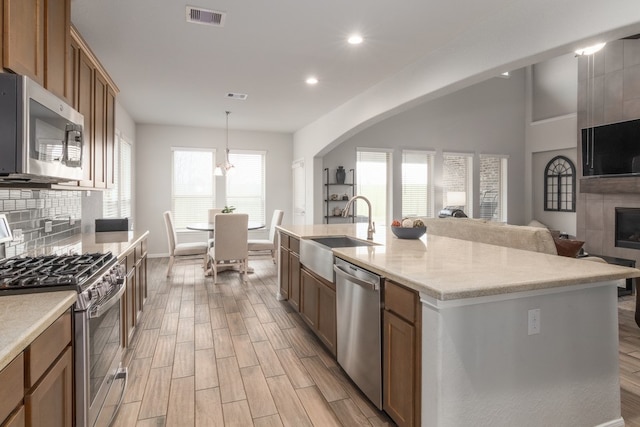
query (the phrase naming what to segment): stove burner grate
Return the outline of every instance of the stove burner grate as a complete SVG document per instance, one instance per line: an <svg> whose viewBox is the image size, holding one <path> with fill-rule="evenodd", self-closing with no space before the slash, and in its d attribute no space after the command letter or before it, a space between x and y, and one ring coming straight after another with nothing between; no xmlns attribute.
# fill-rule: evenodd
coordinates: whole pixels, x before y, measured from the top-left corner
<svg viewBox="0 0 640 427"><path fill-rule="evenodd" d="M18 292L21 293L71 289L80 291L81 286L105 265L113 261L113 255L108 252L104 254L97 253L78 255L54 256L11 258L0 262L0 295Z"/></svg>

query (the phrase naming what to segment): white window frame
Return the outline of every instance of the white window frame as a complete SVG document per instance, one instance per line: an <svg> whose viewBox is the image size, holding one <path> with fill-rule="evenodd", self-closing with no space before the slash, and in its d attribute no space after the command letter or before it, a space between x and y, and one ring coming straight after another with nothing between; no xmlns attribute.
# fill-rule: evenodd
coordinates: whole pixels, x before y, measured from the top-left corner
<svg viewBox="0 0 640 427"><path fill-rule="evenodd" d="M229 162L234 165L232 172L227 173L225 183L226 205L233 206L237 209L233 212L249 213L249 220L262 224L266 224L266 163L267 151L253 150L236 150L229 150ZM237 160L234 160L235 156L240 156L243 155L254 155L261 156L261 174L260 181L255 188L259 189L259 197L260 209L252 211L236 201L234 201L233 191L230 187L233 183L234 177L239 177L242 172ZM246 198L254 199L257 196L246 196Z"/></svg>
<svg viewBox="0 0 640 427"><path fill-rule="evenodd" d="M133 213L132 199L133 189L133 145L126 140L119 132L116 132L114 145L116 162L114 166L114 178L115 184L113 188L105 191L103 199L103 216L106 218L131 218ZM129 164L125 163L123 146L129 146ZM125 174L128 174L128 181L126 178ZM112 199L107 201L110 197Z"/></svg>
<svg viewBox="0 0 640 427"><path fill-rule="evenodd" d="M499 204L497 214L496 221L501 222L508 222L508 165L509 155L497 154L479 154L480 163L485 158L492 158L500 160L499 183L498 185L499 189ZM479 204L482 200L480 197ZM479 168L481 171L480 165Z"/></svg>
<svg viewBox="0 0 640 427"><path fill-rule="evenodd" d="M375 213L371 214L375 217L371 219L376 222L378 226L382 227L391 223L393 192L393 181L392 177L393 171L393 149L360 147L356 147L356 181L358 186L356 194L368 196L361 191L362 183L361 176L358 175L358 160L360 152L377 153L383 153L387 155L386 182L386 196L384 206L385 209L384 218L376 217ZM368 212L365 215L359 214L356 221L364 221ZM376 203L372 200L372 210L375 212L376 208Z"/></svg>
<svg viewBox="0 0 640 427"><path fill-rule="evenodd" d="M402 217L413 216L419 216L434 217L434 194L435 190L434 181L434 172L435 156L436 152L433 150L402 150L401 179L401 203ZM427 167L426 176L426 185L424 193L426 204L424 211L408 212L405 203L405 184L406 180L405 164L410 163L406 161L406 155L420 156L424 156L424 163Z"/></svg>
<svg viewBox="0 0 640 427"><path fill-rule="evenodd" d="M215 207L216 196L215 185L215 177L214 172L216 163L216 150L212 148L182 147L171 147L171 209L174 221L174 227L178 230L184 231L189 223L194 222L206 222L208 217L208 209ZM176 196L175 191L175 152L201 152L211 153L211 166L210 170L211 188L211 193L200 196ZM177 213L176 208L177 199L189 197L204 200L203 206L192 219L183 220ZM201 178L206 180L206 177Z"/></svg>
<svg viewBox="0 0 640 427"><path fill-rule="evenodd" d="M447 156L458 157L467 157L466 167L465 186L464 190L456 189L452 191L465 191L466 201L464 208L464 212L469 217L473 217L474 189L473 185L474 173L474 153L464 152L442 152L442 163L443 167L442 171L443 189L443 207L447 207L447 189L444 187L445 183L445 179L444 175L445 171L445 162Z"/></svg>

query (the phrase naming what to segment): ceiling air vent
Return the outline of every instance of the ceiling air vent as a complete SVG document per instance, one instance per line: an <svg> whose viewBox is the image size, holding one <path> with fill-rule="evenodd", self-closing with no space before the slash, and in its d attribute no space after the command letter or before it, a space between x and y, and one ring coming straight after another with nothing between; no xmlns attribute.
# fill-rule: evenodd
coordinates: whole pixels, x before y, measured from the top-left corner
<svg viewBox="0 0 640 427"><path fill-rule="evenodd" d="M191 6L186 6L186 18L187 22L215 26L224 26L225 19L226 17L226 13L217 11L199 8Z"/></svg>
<svg viewBox="0 0 640 427"><path fill-rule="evenodd" d="M230 93L227 93L226 97L232 99L242 100L246 100L248 96L247 94L235 93Z"/></svg>

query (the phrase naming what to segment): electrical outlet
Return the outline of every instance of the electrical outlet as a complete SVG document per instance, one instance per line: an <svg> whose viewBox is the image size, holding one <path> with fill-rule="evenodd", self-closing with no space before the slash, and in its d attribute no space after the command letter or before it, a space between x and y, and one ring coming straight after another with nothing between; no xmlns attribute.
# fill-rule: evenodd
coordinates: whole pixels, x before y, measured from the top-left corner
<svg viewBox="0 0 640 427"><path fill-rule="evenodd" d="M69 225L72 226L75 224L75 218L71 217L69 219Z"/></svg>
<svg viewBox="0 0 640 427"><path fill-rule="evenodd" d="M47 219L44 223L44 232L47 233L51 232L52 230L52 221L48 220Z"/></svg>
<svg viewBox="0 0 640 427"><path fill-rule="evenodd" d="M16 243L22 243L24 240L24 235L22 231L22 229L16 229L12 231L13 238L13 242Z"/></svg>
<svg viewBox="0 0 640 427"><path fill-rule="evenodd" d="M540 332L540 309L532 309L528 311L528 335L539 334Z"/></svg>

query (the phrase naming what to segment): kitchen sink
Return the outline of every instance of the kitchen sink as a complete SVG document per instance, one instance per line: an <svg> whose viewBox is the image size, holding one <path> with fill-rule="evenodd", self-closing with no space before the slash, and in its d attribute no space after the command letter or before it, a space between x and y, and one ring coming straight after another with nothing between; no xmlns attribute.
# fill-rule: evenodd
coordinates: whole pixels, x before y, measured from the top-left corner
<svg viewBox="0 0 640 427"><path fill-rule="evenodd" d="M356 247L365 246L373 246L378 244L368 241L354 238L344 235L339 236L334 236L318 237L300 240L300 261L302 265L329 281L334 283L334 277L333 266L334 260L332 248Z"/></svg>
<svg viewBox="0 0 640 427"><path fill-rule="evenodd" d="M330 248L350 247L369 246L373 246L378 244L372 242L353 238L348 236L331 236L329 237L323 237L313 238L309 239L326 246Z"/></svg>

